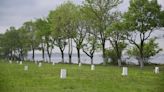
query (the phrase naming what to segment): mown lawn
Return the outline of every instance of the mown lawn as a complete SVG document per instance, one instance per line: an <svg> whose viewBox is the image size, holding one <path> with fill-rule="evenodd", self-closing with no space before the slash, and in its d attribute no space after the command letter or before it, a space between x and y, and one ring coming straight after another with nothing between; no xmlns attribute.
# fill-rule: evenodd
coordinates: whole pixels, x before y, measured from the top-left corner
<svg viewBox="0 0 164 92"><path fill-rule="evenodd" d="M44 63L42 67L38 67L35 63L29 62L23 62L23 65L16 64L16 61L11 64L10 64L6 61L1 60L0 63L0 92L164 92L164 66L159 66L160 68L160 74L154 74L153 72L154 66L146 66L142 71L139 67L135 66L130 66L128 67L129 73L130 74L126 77L121 76L122 68L115 66L102 66L98 65L96 66L96 70L92 71L90 70L90 66L88 65L82 65L81 69L80 67L79 69L78 65L60 64L56 64L54 67L52 64L48 64ZM67 79L60 79L60 69L62 68L66 68L68 73L68 75ZM28 65L29 66L29 70L28 71L24 71L24 65Z"/></svg>

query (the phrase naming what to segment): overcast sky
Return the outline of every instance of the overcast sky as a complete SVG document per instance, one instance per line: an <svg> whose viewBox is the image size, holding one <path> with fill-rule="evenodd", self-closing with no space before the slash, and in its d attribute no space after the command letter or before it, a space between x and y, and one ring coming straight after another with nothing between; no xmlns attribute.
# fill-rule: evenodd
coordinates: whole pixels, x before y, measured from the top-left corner
<svg viewBox="0 0 164 92"><path fill-rule="evenodd" d="M0 33L4 33L6 29L10 27L11 26L20 27L25 21L34 20L37 18L46 17L48 15L49 11L55 9L55 7L56 7L65 1L68 1L66 0L0 0ZM120 4L120 10L123 11L127 10L127 8L129 5L129 0L124 0L124 2L121 6ZM160 4L164 7L164 0L158 0ZM72 0L77 3L80 3L84 0Z"/></svg>

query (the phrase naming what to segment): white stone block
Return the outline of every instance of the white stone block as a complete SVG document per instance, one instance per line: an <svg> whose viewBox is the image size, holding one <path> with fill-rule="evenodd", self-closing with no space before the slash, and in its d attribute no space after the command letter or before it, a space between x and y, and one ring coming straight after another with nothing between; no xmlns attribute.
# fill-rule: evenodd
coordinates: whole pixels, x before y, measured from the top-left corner
<svg viewBox="0 0 164 92"><path fill-rule="evenodd" d="M20 61L16 61L17 65L19 62Z"/></svg>
<svg viewBox="0 0 164 92"><path fill-rule="evenodd" d="M20 61L20 65L22 65L22 61Z"/></svg>
<svg viewBox="0 0 164 92"><path fill-rule="evenodd" d="M91 65L91 70L95 70L95 65Z"/></svg>
<svg viewBox="0 0 164 92"><path fill-rule="evenodd" d="M52 62L52 65L55 65L55 62Z"/></svg>
<svg viewBox="0 0 164 92"><path fill-rule="evenodd" d="M158 74L159 72L159 67L155 67L155 71L154 69L155 74Z"/></svg>
<svg viewBox="0 0 164 92"><path fill-rule="evenodd" d="M38 65L38 67L41 67L42 65L41 61Z"/></svg>
<svg viewBox="0 0 164 92"><path fill-rule="evenodd" d="M13 61L9 60L9 63L12 64L12 62Z"/></svg>
<svg viewBox="0 0 164 92"><path fill-rule="evenodd" d="M79 67L83 66L81 65L83 64L79 63Z"/></svg>
<svg viewBox="0 0 164 92"><path fill-rule="evenodd" d="M61 69L60 76L61 79L66 79L66 77L67 73L65 72L67 72L66 69Z"/></svg>
<svg viewBox="0 0 164 92"><path fill-rule="evenodd" d="M28 65L26 65L25 67L24 65L24 70L27 71L28 69Z"/></svg>
<svg viewBox="0 0 164 92"><path fill-rule="evenodd" d="M128 68L127 67L123 67L122 74L122 76L127 76L128 74Z"/></svg>

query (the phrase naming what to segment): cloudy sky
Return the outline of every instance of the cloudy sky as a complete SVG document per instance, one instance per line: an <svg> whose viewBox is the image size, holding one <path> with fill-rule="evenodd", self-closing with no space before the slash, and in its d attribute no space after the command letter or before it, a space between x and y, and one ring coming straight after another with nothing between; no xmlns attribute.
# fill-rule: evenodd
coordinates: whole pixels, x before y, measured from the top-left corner
<svg viewBox="0 0 164 92"><path fill-rule="evenodd" d="M47 16L49 11L55 9L55 7L56 7L65 1L68 1L66 0L0 0L0 33L4 33L6 29L10 27L11 26L20 27L24 22L29 20L33 20L37 18L45 17ZM124 0L124 2L121 6L120 4L120 10L123 11L127 10L127 8L129 5L129 0ZM164 0L159 0L159 3L163 5L161 6L164 6ZM84 0L72 0L77 3L80 3Z"/></svg>

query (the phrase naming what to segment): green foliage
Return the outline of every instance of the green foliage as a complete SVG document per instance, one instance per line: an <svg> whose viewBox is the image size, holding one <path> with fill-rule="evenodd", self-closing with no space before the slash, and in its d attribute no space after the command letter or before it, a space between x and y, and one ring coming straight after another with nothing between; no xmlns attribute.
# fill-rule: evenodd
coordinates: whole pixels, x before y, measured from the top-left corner
<svg viewBox="0 0 164 92"><path fill-rule="evenodd" d="M85 2L84 2L82 11L83 11L86 17L90 22L90 25L95 32L96 30L96 34L93 34L100 40L102 47L101 45L102 49L104 62L104 66L106 64L105 59L105 49L106 39L107 41L106 33L107 29L115 19L116 17L115 18L116 14L116 11L112 11L112 9L116 8L121 2L121 0L85 0Z"/></svg>
<svg viewBox="0 0 164 92"><path fill-rule="evenodd" d="M143 68L144 64L144 55L145 51L144 47L146 40L148 40L150 37L152 33L156 28L160 27L160 16L161 8L157 1L158 0L131 0L130 2L130 6L127 12L124 14L123 25L127 33L127 39L131 44L135 45L136 49L138 49L139 53L138 52L139 59L139 63L141 68ZM139 39L136 40L137 36Z"/></svg>
<svg viewBox="0 0 164 92"><path fill-rule="evenodd" d="M130 6L128 10L128 12L126 12L124 16L125 20L126 28L130 31L137 31L143 33L144 33L157 27L159 27L160 11L161 7L158 4L157 0L131 0L130 2Z"/></svg>
<svg viewBox="0 0 164 92"><path fill-rule="evenodd" d="M161 10L160 17L160 21L161 27L164 27L164 9L162 12Z"/></svg>
<svg viewBox="0 0 164 92"><path fill-rule="evenodd" d="M108 50L107 48L105 51L105 56L111 60L111 62L115 64L118 63L118 59L121 59L123 50L126 48L127 44L123 42L119 42L118 44L117 42L118 46L117 45L118 52L115 47L111 49Z"/></svg>
<svg viewBox="0 0 164 92"><path fill-rule="evenodd" d="M155 38L152 38L154 39L150 39L147 43L144 44L144 51L143 52L145 61L143 62L148 63L147 59L148 61L152 55L153 56L157 54L161 51L163 50L157 45L159 44L155 42ZM131 56L137 57L135 58L138 59L139 59L140 56L138 55L140 55L139 50L135 47L131 48L133 49L128 50L128 54Z"/></svg>
<svg viewBox="0 0 164 92"><path fill-rule="evenodd" d="M30 47L29 42L28 36L27 34L28 32L22 28L18 29L18 30L13 27L9 27L11 28L2 36L1 45L1 49L3 53L6 58L15 59L19 59L23 60L26 55L27 55L27 51L28 51Z"/></svg>

